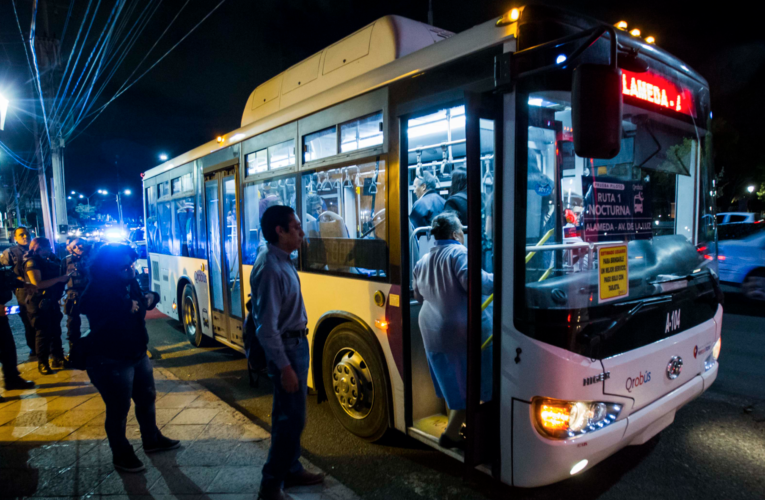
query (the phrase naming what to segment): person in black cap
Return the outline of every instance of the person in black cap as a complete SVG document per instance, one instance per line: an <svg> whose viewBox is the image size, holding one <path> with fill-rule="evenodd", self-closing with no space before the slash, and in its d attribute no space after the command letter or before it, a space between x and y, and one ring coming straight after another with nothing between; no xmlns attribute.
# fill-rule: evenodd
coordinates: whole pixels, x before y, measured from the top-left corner
<svg viewBox="0 0 765 500"><path fill-rule="evenodd" d="M31 241L30 234L26 227L20 226L14 230L12 235L16 245L8 248L0 255L0 265L5 266L11 266L15 274L22 280L26 280L25 274L23 268L24 256L29 249L29 245ZM30 350L30 357L36 356L35 337L35 331L30 321L26 303L27 293L23 287L15 291L15 293L19 307L19 314L25 329L25 337L27 345Z"/></svg>

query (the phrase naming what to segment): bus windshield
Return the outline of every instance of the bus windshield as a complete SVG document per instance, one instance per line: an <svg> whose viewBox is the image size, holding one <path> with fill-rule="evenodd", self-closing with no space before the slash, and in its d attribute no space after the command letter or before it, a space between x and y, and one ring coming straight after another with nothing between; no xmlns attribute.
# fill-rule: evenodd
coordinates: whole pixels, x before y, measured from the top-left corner
<svg viewBox="0 0 765 500"><path fill-rule="evenodd" d="M528 133L526 198L525 221L525 305L529 310L588 310L610 304L627 303L688 288L716 274L717 265L712 172L707 158L711 137L688 115L674 117L625 102L623 107L621 151L610 160L580 158L574 152L570 92L548 91L529 94L528 103Z"/></svg>

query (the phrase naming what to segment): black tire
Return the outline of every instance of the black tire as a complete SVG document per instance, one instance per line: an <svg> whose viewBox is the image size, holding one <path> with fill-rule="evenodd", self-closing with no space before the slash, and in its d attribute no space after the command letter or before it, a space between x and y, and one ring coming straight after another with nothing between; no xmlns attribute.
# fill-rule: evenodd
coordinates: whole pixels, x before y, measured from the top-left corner
<svg viewBox="0 0 765 500"><path fill-rule="evenodd" d="M747 275L742 284L741 290L746 299L757 304L762 304L765 299L765 269L755 269Z"/></svg>
<svg viewBox="0 0 765 500"><path fill-rule="evenodd" d="M387 371L379 348L368 332L353 323L344 323L332 329L325 343L322 355L322 379L330 407L334 415L347 430L359 437L371 442L381 439L389 428L389 385Z"/></svg>
<svg viewBox="0 0 765 500"><path fill-rule="evenodd" d="M215 341L203 333L201 329L201 323L197 298L193 286L187 283L183 290L179 314L179 318L183 326L187 338L192 345L196 347L209 347L214 345Z"/></svg>

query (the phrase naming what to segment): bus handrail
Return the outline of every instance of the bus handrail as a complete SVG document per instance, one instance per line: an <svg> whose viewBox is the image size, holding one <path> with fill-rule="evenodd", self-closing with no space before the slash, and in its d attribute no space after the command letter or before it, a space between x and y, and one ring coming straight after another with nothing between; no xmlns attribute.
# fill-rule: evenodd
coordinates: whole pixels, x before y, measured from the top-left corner
<svg viewBox="0 0 765 500"><path fill-rule="evenodd" d="M408 152L415 152L424 150L429 149L442 147L455 145L465 143L467 139L459 139L461 140L447 141L436 144L421 146L408 150Z"/></svg>

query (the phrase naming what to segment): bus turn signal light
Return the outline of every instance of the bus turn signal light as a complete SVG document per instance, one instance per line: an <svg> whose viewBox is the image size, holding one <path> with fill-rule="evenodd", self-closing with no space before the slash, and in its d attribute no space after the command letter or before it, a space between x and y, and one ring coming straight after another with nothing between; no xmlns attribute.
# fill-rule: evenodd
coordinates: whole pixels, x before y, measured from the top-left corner
<svg viewBox="0 0 765 500"><path fill-rule="evenodd" d="M385 330L389 329L388 328L389 324L386 320L382 319L383 320L377 319L379 320L375 320L375 326L380 329Z"/></svg>
<svg viewBox="0 0 765 500"><path fill-rule="evenodd" d="M570 439L599 430L615 422L621 411L621 404L593 401L567 401L549 398L536 397L533 401L533 409L536 428L543 436L554 439Z"/></svg>

